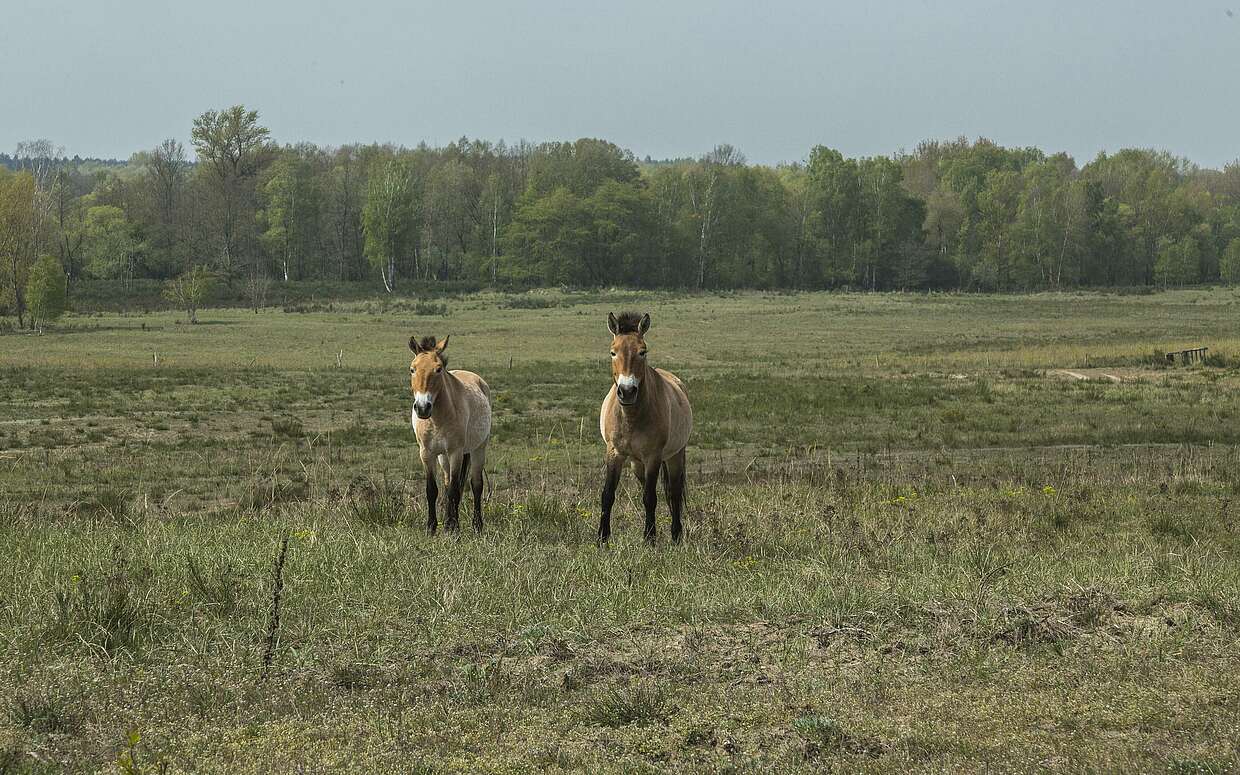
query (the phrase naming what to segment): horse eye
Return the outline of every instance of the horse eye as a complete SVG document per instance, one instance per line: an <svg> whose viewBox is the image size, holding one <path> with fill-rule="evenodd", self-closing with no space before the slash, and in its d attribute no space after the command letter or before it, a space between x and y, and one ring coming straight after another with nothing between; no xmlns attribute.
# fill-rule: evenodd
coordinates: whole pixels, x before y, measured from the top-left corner
<svg viewBox="0 0 1240 775"><path fill-rule="evenodd" d="M644 357L646 356L647 352L646 350L642 350L639 352L639 356Z"/></svg>
<svg viewBox="0 0 1240 775"><path fill-rule="evenodd" d="M443 371L443 367L441 366L436 368L436 373L439 373Z"/></svg>
<svg viewBox="0 0 1240 775"><path fill-rule="evenodd" d="M610 353L611 357L615 357L616 355L616 353L613 349Z"/></svg>

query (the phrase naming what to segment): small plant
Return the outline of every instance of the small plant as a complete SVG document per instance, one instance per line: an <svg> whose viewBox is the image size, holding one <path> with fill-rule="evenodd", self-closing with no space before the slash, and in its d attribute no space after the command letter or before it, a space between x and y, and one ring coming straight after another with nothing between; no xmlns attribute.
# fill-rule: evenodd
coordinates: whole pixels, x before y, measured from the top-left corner
<svg viewBox="0 0 1240 775"><path fill-rule="evenodd" d="M92 498L78 504L75 510L78 515L89 517L106 518L117 520L125 520L131 513L131 499L124 493L109 489L99 489Z"/></svg>
<svg viewBox="0 0 1240 775"><path fill-rule="evenodd" d="M664 689L653 682L641 682L604 690L593 698L587 713L587 719L590 723L601 726L618 727L636 723L666 722L674 709Z"/></svg>
<svg viewBox="0 0 1240 775"><path fill-rule="evenodd" d="M347 492L347 502L354 517L359 521L369 525L393 525L402 523L407 515L406 502L402 491L397 487L390 485L386 473L380 481L367 477L359 477L349 484Z"/></svg>
<svg viewBox="0 0 1240 775"><path fill-rule="evenodd" d="M132 648L137 644L145 619L134 589L149 576L149 569L132 574L122 559L112 574L102 578L79 574L72 576L67 588L56 591L54 598L55 621L53 629L62 639L81 641L110 657L122 650Z"/></svg>
<svg viewBox="0 0 1240 775"><path fill-rule="evenodd" d="M15 725L36 731L51 733L64 733L72 730L76 723L63 700L50 694L18 692L13 699L9 712L10 719Z"/></svg>
<svg viewBox="0 0 1240 775"><path fill-rule="evenodd" d="M298 473L287 479L283 479L274 474L269 478L260 478L255 480L242 494L238 501L238 508L244 512L261 512L281 503L305 500L309 495L309 485L304 478L304 474Z"/></svg>
<svg viewBox="0 0 1240 775"><path fill-rule="evenodd" d="M278 417L271 420L271 427L273 436L277 438L291 438L296 439L304 436L304 428L302 422L298 419L294 417Z"/></svg>
<svg viewBox="0 0 1240 775"><path fill-rule="evenodd" d="M1193 542L1194 536L1191 527L1182 515L1160 511L1149 518L1148 524L1150 532L1154 535L1178 540L1185 543Z"/></svg>
<svg viewBox="0 0 1240 775"><path fill-rule="evenodd" d="M819 752L833 753L842 749L849 736L838 722L826 716L803 716L793 721L793 729L809 744L815 745Z"/></svg>
<svg viewBox="0 0 1240 775"><path fill-rule="evenodd" d="M801 716L793 721L793 728L805 742L805 753L807 758L815 758L821 755L831 755L845 753L875 756L881 753L883 748L879 743L854 736L848 732L835 720L829 717L820 715Z"/></svg>
<svg viewBox="0 0 1240 775"><path fill-rule="evenodd" d="M202 569L191 556L187 561L187 592L206 609L221 615L227 615L236 610L240 597L240 584L233 572L231 565L225 564L219 567Z"/></svg>
<svg viewBox="0 0 1240 775"><path fill-rule="evenodd" d="M462 694L472 702L481 705L490 704L501 698L512 696L516 687L511 674L503 669L502 661L497 663L483 664L470 663L462 672Z"/></svg>
<svg viewBox="0 0 1240 775"><path fill-rule="evenodd" d="M161 759L148 760L147 755L139 756L140 747L142 740L142 736L136 729L127 734L126 740L117 757L116 768L123 775L145 775L149 773L157 773L161 775L169 771L169 763Z"/></svg>
<svg viewBox="0 0 1240 775"><path fill-rule="evenodd" d="M584 517L588 523L597 518L592 511L581 512L557 498L534 492L526 494L524 499L511 504L509 514L515 523L526 526L552 527L563 530L574 530Z"/></svg>
<svg viewBox="0 0 1240 775"><path fill-rule="evenodd" d="M379 676L379 671L375 666L361 663L347 663L334 666L331 670L332 682L335 686L345 689L356 690L372 689L376 684Z"/></svg>

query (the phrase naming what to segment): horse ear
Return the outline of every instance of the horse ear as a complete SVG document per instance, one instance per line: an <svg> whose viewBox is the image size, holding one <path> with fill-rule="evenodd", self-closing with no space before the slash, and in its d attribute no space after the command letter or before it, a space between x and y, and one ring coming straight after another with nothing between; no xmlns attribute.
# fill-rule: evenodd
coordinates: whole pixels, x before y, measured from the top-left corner
<svg viewBox="0 0 1240 775"><path fill-rule="evenodd" d="M609 313L608 318L608 327L609 331L614 336L618 335L618 323L614 313Z"/></svg>
<svg viewBox="0 0 1240 775"><path fill-rule="evenodd" d="M644 313L639 324L639 334L644 336L645 333L649 330L651 319L649 313Z"/></svg>
<svg viewBox="0 0 1240 775"><path fill-rule="evenodd" d="M409 342L409 350L416 354L420 353L420 348L418 342L417 336L411 336Z"/></svg>
<svg viewBox="0 0 1240 775"><path fill-rule="evenodd" d="M445 351L448 345L450 334L436 344L435 350L437 353L441 353Z"/></svg>

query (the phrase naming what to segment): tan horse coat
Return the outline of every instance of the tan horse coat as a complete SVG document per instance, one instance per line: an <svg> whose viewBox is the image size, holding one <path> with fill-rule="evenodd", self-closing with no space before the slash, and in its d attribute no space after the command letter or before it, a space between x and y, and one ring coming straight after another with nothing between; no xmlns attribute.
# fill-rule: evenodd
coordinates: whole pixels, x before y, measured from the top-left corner
<svg viewBox="0 0 1240 775"><path fill-rule="evenodd" d="M686 449L692 429L693 415L685 387L681 380L670 372L647 365L644 335L649 328L650 318L628 313L617 318L609 315L609 329L612 333L612 386L602 403L600 414L600 431L605 444L605 478L598 538L601 543L609 539L611 511L621 470L628 461L643 486L643 502L646 514L644 537L650 544L656 540L655 510L657 503L656 487L661 472L671 517L672 541L680 542L682 534L682 515L684 494Z"/></svg>
<svg viewBox="0 0 1240 775"><path fill-rule="evenodd" d="M428 337L420 342L411 337L410 348L415 354L411 367L411 389L415 398L411 420L419 446L419 453L426 475L426 493L428 504L427 529L434 534L437 528L436 504L438 495L436 463L443 471L448 489L448 507L444 527L455 532L459 525L459 507L465 476L469 478L474 498L473 522L476 532L483 530L481 500L486 449L491 425L490 388L478 374L463 370L447 371L444 353L448 339L438 342Z"/></svg>

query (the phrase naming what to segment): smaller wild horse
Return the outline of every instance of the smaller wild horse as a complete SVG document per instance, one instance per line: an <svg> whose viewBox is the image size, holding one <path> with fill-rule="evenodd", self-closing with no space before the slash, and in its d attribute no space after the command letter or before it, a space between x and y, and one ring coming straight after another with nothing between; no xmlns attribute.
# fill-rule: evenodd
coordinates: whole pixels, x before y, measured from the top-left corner
<svg viewBox="0 0 1240 775"><path fill-rule="evenodd" d="M463 370L448 371L444 353L449 337L437 342L434 337L410 338L409 346L414 355L410 368L411 384L414 401L411 421L419 444L420 458L425 470L428 507L427 528L432 535L437 529L436 503L438 496L436 464L443 468L448 488L448 507L445 522L446 529L455 533L459 529L458 516L464 480L468 474L474 498L474 529L481 533L483 521L481 503L486 446L491 426L491 407L488 385L477 374Z"/></svg>
<svg viewBox="0 0 1240 775"><path fill-rule="evenodd" d="M606 444L605 463L605 481L602 493L602 509L597 538L601 544L609 540L611 515L617 485L625 463L631 460L635 475L642 484L645 513L644 539L652 545L656 540L657 483L661 472L671 517L671 538L677 543L681 540L687 444L692 428L692 411L683 382L671 373L648 365L644 337L650 326L650 314L624 313L618 317L609 313L608 327L613 337L611 352L613 386L602 403L599 428Z"/></svg>

